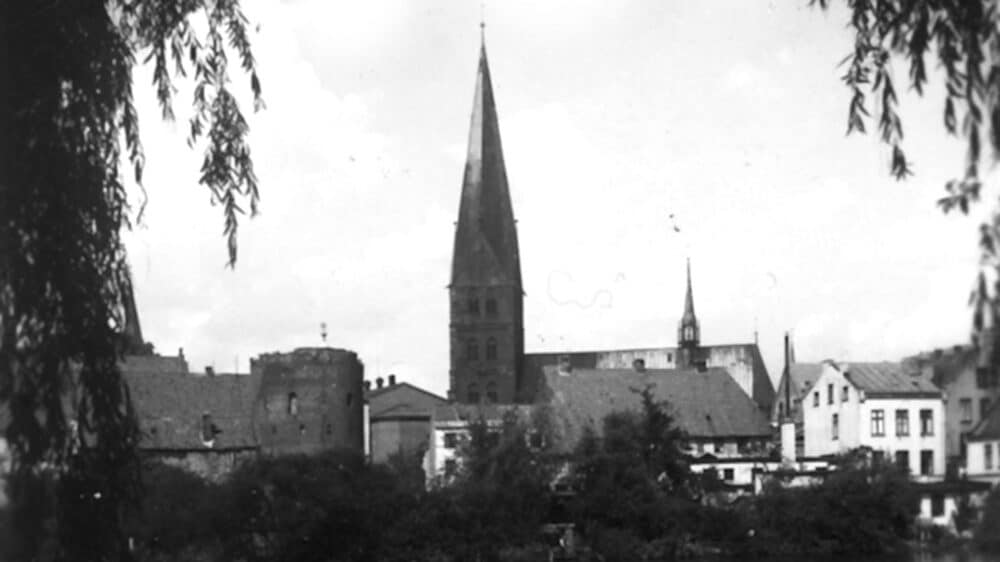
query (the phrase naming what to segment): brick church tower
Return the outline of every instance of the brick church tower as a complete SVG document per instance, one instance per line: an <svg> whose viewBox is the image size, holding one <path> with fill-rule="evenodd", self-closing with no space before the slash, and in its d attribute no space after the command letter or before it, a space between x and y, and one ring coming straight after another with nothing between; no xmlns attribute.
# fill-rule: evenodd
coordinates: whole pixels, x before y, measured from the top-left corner
<svg viewBox="0 0 1000 562"><path fill-rule="evenodd" d="M449 286L450 304L450 383L449 398L464 403L492 402L513 403L518 391L524 355L523 316L523 294L516 229L502 151L497 115L484 43L480 52L468 147L453 254L451 282Z"/></svg>

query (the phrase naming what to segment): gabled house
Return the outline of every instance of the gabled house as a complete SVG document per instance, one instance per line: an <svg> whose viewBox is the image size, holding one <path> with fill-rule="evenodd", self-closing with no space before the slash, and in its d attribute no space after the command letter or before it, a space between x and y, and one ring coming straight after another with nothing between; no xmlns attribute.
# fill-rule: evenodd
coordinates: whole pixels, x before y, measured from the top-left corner
<svg viewBox="0 0 1000 562"><path fill-rule="evenodd" d="M945 472L945 421L943 392L917 371L905 371L900 363L861 363L841 364L825 360L822 372L803 402L803 412L806 456L832 455L861 446L871 447L877 457L893 461L907 468L921 480L942 478Z"/></svg>
<svg viewBox="0 0 1000 562"><path fill-rule="evenodd" d="M405 382L397 383L395 375L389 375L388 384L384 386L381 378L376 379L377 387L372 389L366 380L365 398L368 411L368 438L366 443L367 451L372 462L379 463L385 462L395 455L416 459L420 457L429 446L429 438L434 409L447 403L445 398Z"/></svg>

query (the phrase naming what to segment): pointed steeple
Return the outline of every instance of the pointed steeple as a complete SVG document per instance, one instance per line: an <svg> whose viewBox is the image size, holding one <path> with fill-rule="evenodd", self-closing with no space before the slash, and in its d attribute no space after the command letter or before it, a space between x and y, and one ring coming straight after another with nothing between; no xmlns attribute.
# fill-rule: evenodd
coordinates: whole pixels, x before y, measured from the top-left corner
<svg viewBox="0 0 1000 562"><path fill-rule="evenodd" d="M695 347L699 344L700 338L700 332L698 322L694 311L693 294L691 276L690 260L688 257L687 264L687 280L684 310L682 317L679 324L678 335L678 344L682 347Z"/></svg>
<svg viewBox="0 0 1000 562"><path fill-rule="evenodd" d="M451 282L453 286L521 286L518 244L501 143L497 114L485 47L482 43L480 52L458 222L456 231Z"/></svg>
<svg viewBox="0 0 1000 562"><path fill-rule="evenodd" d="M449 286L450 310L450 347L449 396L461 402L477 403L484 400L488 402L513 403L521 397L524 348L523 317L523 293L516 228L502 150L497 113L485 48L483 43L480 50L467 153L454 246L451 282Z"/></svg>

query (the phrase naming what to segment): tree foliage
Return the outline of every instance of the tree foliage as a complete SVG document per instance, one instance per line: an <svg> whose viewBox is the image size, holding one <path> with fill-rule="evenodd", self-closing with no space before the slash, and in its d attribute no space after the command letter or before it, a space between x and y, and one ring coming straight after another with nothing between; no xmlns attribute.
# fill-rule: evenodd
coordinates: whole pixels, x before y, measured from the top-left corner
<svg viewBox="0 0 1000 562"><path fill-rule="evenodd" d="M1000 13L995 2L988 0L845 0L850 13L849 26L854 36L854 48L844 60L847 68L842 79L850 94L846 132L866 132L867 123L874 119L880 140L891 148L890 172L899 180L913 173L903 147L903 122L898 110L898 86L891 71L892 61L898 59L908 68L906 84L921 96L930 78L928 63L940 66L946 92L942 110L942 122L948 134L961 138L967 146L965 162L961 174L945 183L946 195L937 202L946 213L957 209L964 214L980 199L983 189L983 171L996 163L1000 154ZM981 267L969 302L974 307L973 328L984 355L984 363L1000 369L1000 203L999 199L980 228ZM811 0L812 4L827 8L831 0Z"/></svg>
<svg viewBox="0 0 1000 562"><path fill-rule="evenodd" d="M140 435L118 368L127 274L120 231L131 224L125 186L125 169L141 185L145 161L132 94L132 73L139 54L154 64L154 84L165 118L172 118L173 79L193 71L194 93L190 143L205 145L200 181L223 207L230 265L235 261L237 225L243 199L256 209L257 186L246 141L247 123L230 89L228 56L235 54L250 77L250 88L259 104L260 88L248 39L247 22L236 0L85 0L70 2L4 2L2 83L7 84L0 120L6 143L0 173L0 403L11 414L6 434L14 458L9 486L24 557L38 556L47 526L58 537L53 557L96 560L115 559L125 550L121 528L122 506L136 496L138 477L135 447ZM50 485L41 485L43 472L52 479ZM204 33L194 31L202 20ZM45 500L54 492L55 505Z"/></svg>

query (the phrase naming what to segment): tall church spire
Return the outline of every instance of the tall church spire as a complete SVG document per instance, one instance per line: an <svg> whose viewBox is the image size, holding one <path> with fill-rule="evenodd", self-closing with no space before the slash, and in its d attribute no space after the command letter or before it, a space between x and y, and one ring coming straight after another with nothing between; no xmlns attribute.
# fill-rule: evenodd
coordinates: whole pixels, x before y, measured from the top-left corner
<svg viewBox="0 0 1000 562"><path fill-rule="evenodd" d="M521 286L518 244L501 143L497 114L485 47L483 43L480 53L458 222L455 241L451 284L455 286L477 285L482 283Z"/></svg>
<svg viewBox="0 0 1000 562"><path fill-rule="evenodd" d="M696 350L700 342L700 327L694 311L693 294L691 278L690 258L687 261L687 282L684 309L678 328L678 345L682 352L683 363L688 363L683 366L691 366L695 360Z"/></svg>
<svg viewBox="0 0 1000 562"><path fill-rule="evenodd" d="M517 235L501 144L497 113L484 43L480 50L467 153L454 246L450 292L450 398L463 402L490 402L513 403L518 397L523 360L523 296Z"/></svg>

